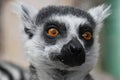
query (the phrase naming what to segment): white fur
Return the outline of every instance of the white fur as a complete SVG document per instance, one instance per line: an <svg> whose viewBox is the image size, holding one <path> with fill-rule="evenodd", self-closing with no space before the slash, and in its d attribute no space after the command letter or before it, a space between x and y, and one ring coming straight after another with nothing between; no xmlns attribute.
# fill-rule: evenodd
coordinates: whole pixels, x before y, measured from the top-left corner
<svg viewBox="0 0 120 80"><path fill-rule="evenodd" d="M108 6L104 4L101 5L96 7L95 7L89 10L88 13L91 13L89 14L93 17L97 24L102 23L102 21L108 17L111 13L110 9L111 7L111 5Z"/></svg>
<svg viewBox="0 0 120 80"><path fill-rule="evenodd" d="M38 12L38 10L35 8L26 4L22 2L17 1L16 3L13 4L15 8L15 11L14 12L19 15L19 17L21 17L23 20L24 21L25 16L28 17L30 20L35 17ZM28 14L26 14L23 10L22 7L24 7L27 10ZM28 19L27 21L29 21ZM30 14L28 15L28 14ZM25 21L26 21L26 20Z"/></svg>
<svg viewBox="0 0 120 80"><path fill-rule="evenodd" d="M102 5L95 8L90 9L88 12L94 19L96 23L95 34L93 35L94 39L95 40L93 45L91 49L86 53L86 59L85 63L80 66L74 67L69 67L65 65L60 62L54 62L49 59L49 56L51 52L60 52L60 51L64 44L68 43L73 37L77 37L84 47L84 42L78 38L78 35L77 30L79 25L88 24L90 24L89 23L86 18L80 17L76 17L72 15L67 15L63 16L58 15L54 15L49 18L49 20L57 20L59 22L63 22L67 26L68 32L67 34L70 34L64 39L60 40L54 45L49 45L48 47L45 42L43 38L42 40L42 33L44 24L39 25L39 28L37 25L33 25L36 26L36 31L34 33L34 37L31 39L29 40L28 38L25 42L25 46L30 63L36 68L39 80L55 80L49 75L46 73L48 72L55 68L58 68L62 70L75 71L77 72L73 73L72 73L65 76L66 78L67 76L66 80L84 80L84 78L92 69L96 63L98 57L99 49L98 34L101 28L100 29L103 20L109 15L110 15L109 10L110 6L106 7L104 6L106 5ZM31 20L34 20L33 17L36 13L33 16L33 14L30 7L29 9L30 17ZM32 24L26 21L25 22L23 17L23 24L25 24L28 28L28 26L32 26ZM22 12L21 16L23 15L28 16L24 14L24 12ZM51 75L53 74L55 72L51 72ZM45 65L48 64L50 65ZM62 80L62 77L61 78Z"/></svg>
<svg viewBox="0 0 120 80"><path fill-rule="evenodd" d="M0 80L9 80L7 76L3 73L0 71Z"/></svg>
<svg viewBox="0 0 120 80"><path fill-rule="evenodd" d="M45 45L44 41L40 40L42 38L38 35L40 35L40 33L38 34L36 33L33 39L28 41L27 42L27 49L30 62L39 70L38 75L42 77L39 77L44 80L53 80L50 76L46 75L45 77L46 71L46 70L48 71L50 69L57 68L65 70L73 71L76 70L74 71L79 71L79 72L67 75L68 79L66 80L78 80L80 78L82 80L82 78L84 78L87 74L93 67L95 65L98 54L98 40L95 35L94 38L95 36L95 41L92 49L87 53L86 54L86 61L83 65L76 67L68 68L67 66L57 62L57 63L52 62L49 60L49 56L51 52L59 52L64 44L68 43L73 37L77 37L82 44L84 47L84 45L83 41L78 38L78 34L76 32L78 28L78 26L83 24L88 23L87 19L83 18L78 18L74 16L69 15L65 16L56 16L49 18L52 19L56 20L60 22L64 22L68 28L68 32L69 30L68 34L69 34L67 38L63 39L58 41L56 45L49 46ZM53 66L47 66L46 63L51 65ZM39 30L43 30L39 28L38 31L39 32L41 31Z"/></svg>
<svg viewBox="0 0 120 80"><path fill-rule="evenodd" d="M1 63L0 65L3 66L4 66L4 68L10 72L15 80L19 80L21 76L19 72L19 70L12 66L6 63L2 62ZM7 78L5 74L4 76L4 72L2 78L6 78L5 77ZM5 79L0 79L0 80L4 80ZM0 77L1 77L1 76L0 75Z"/></svg>
<svg viewBox="0 0 120 80"><path fill-rule="evenodd" d="M73 37L77 37L79 41L80 41L84 48L84 44L82 40L80 40L78 35L77 30L79 29L79 25L83 26L82 25L84 24L88 24L89 23L86 18L80 17L79 18L75 16L71 15L67 15L61 16L57 15L53 15L50 19L55 20L59 22L65 23L66 26L68 30L68 33L66 33L70 35L65 39L63 39L57 43L62 43L63 42L65 43L61 45L64 46L62 45L67 44ZM66 41L66 39L67 39L67 40Z"/></svg>
<svg viewBox="0 0 120 80"><path fill-rule="evenodd" d="M21 1L15 1L13 4L14 9L15 7L14 13L16 13L20 19L21 25L19 25L23 27L20 27L21 31L21 33L24 33L22 36L24 42L25 41L29 38L27 37L29 36L25 35L24 26L25 27L32 30L30 31L34 33L34 29L35 27L33 26L36 26L34 22L36 18L36 16L38 12L38 10L32 6L30 6L26 4ZM25 13L22 7L26 8L24 9L29 13L27 14Z"/></svg>

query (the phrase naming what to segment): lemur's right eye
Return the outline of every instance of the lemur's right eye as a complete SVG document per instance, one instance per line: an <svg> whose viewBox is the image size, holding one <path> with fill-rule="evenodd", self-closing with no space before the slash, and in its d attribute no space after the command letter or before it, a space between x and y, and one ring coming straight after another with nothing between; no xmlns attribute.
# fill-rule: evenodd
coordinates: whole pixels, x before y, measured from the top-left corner
<svg viewBox="0 0 120 80"><path fill-rule="evenodd" d="M86 40L91 40L92 39L92 35L91 32L86 32L81 36Z"/></svg>
<svg viewBox="0 0 120 80"><path fill-rule="evenodd" d="M59 35L59 31L55 28L50 28L47 33L49 33L47 34L51 37L57 37Z"/></svg>

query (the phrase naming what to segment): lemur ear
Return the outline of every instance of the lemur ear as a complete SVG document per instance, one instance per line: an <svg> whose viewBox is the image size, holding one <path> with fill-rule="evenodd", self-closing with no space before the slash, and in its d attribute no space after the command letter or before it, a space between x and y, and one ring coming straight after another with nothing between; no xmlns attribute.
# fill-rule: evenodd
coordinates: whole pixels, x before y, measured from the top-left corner
<svg viewBox="0 0 120 80"><path fill-rule="evenodd" d="M38 12L38 10L34 8L33 7L26 4L20 3L19 3L16 5L17 9L18 12L17 12L20 18L23 25L22 24L23 28L22 26L23 29L22 29L28 36L30 39L32 37L35 31L34 32L36 25L35 27L35 22L36 16Z"/></svg>
<svg viewBox="0 0 120 80"><path fill-rule="evenodd" d="M104 4L101 5L96 7L95 7L89 10L88 11L88 12L94 19L96 23L97 24L103 23L102 22L103 20L108 17L111 13L110 8L112 7L110 5L108 6Z"/></svg>
<svg viewBox="0 0 120 80"><path fill-rule="evenodd" d="M23 21L27 22L31 22L35 17L38 12L39 11L31 6L26 5L28 4L20 4L20 15Z"/></svg>

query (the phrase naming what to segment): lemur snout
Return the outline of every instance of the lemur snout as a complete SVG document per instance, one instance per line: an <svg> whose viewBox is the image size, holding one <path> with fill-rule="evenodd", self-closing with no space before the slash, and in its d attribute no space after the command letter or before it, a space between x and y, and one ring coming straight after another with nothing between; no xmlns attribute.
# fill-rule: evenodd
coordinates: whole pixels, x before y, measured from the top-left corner
<svg viewBox="0 0 120 80"><path fill-rule="evenodd" d="M58 60L66 65L73 67L74 66L79 66L85 62L85 53L84 49L81 44L77 38L73 38L73 39L66 44L65 44L61 50L61 51L60 55L57 55L56 58Z"/></svg>

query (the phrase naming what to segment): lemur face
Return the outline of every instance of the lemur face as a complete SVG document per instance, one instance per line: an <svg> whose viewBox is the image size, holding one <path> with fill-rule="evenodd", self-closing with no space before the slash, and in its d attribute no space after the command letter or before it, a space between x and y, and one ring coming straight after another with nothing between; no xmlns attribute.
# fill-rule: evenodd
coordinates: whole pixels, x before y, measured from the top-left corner
<svg viewBox="0 0 120 80"><path fill-rule="evenodd" d="M98 34L100 30L102 21L109 15L108 11L110 7L110 6L105 8L105 5L99 6L96 8L91 9L88 11L84 11L76 8L64 6L58 6L60 7L53 6L41 9L40 11L36 10L29 9L25 8L22 4L21 9L22 18L24 26L23 30L25 34L24 34L26 39L25 40L25 47L30 61L32 65L35 65L35 67L52 68L56 68L70 70L74 70L86 67L88 67L88 70L90 70L93 66L95 63L97 59L99 47L98 40Z"/></svg>

